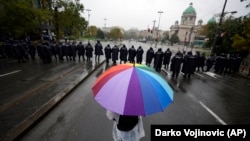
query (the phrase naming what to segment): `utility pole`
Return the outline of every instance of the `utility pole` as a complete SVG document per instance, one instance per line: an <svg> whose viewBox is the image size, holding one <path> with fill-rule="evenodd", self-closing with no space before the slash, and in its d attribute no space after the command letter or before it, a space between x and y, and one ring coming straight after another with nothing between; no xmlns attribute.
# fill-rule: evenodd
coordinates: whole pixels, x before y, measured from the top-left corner
<svg viewBox="0 0 250 141"><path fill-rule="evenodd" d="M216 28L215 38L212 46L211 53L212 54L216 53L215 52L216 44L219 34L219 29L221 26L222 20L224 16L224 12L227 2L227 0L225 0L224 7L223 5L222 14L221 12L219 23L217 27Z"/></svg>

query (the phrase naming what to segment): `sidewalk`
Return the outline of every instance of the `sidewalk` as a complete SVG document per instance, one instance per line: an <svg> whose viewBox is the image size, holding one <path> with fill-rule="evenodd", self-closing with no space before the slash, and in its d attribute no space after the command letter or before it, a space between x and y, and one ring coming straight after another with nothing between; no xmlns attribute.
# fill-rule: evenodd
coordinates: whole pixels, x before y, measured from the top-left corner
<svg viewBox="0 0 250 141"><path fill-rule="evenodd" d="M90 61L91 62L85 62L79 65L75 65L75 67L65 72L62 71L61 73L50 77L54 77L54 81L45 81L43 83L36 81L32 82L38 84L32 84L32 86L37 86L32 90L32 95L29 95L24 99L20 102L20 101L8 107L7 110L1 109L0 112L0 126L1 124L0 133L0 140L7 141L15 140L16 139L25 132L42 118L59 103L79 84L83 81L99 67L106 61L102 57L99 63L94 62ZM18 91L20 93L24 93L28 91L23 88L24 92Z"/></svg>

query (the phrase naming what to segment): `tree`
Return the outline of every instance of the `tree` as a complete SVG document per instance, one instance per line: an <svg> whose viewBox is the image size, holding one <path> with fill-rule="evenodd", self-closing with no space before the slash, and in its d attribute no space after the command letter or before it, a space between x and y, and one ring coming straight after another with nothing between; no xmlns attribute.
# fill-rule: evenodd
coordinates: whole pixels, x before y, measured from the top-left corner
<svg viewBox="0 0 250 141"><path fill-rule="evenodd" d="M41 5L35 5L34 0L0 0L0 28L1 34L10 34L14 35L18 38L39 30L42 29L57 30L55 31L62 34L64 33L69 36L72 35L79 36L86 30L87 24L86 20L80 15L84 10L84 5L80 4L80 0L57 0L55 3L51 0L41 0ZM60 11L61 7L65 10Z"/></svg>
<svg viewBox="0 0 250 141"><path fill-rule="evenodd" d="M165 42L169 40L169 32L167 31L163 33L162 42Z"/></svg>
<svg viewBox="0 0 250 141"><path fill-rule="evenodd" d="M216 32L215 34L216 30L216 26L217 27L216 23L209 23L203 26L202 27L202 31L201 29L199 34L207 36L205 37L208 38L208 39L205 44L204 47L207 48L211 48L211 47L213 44L213 42L215 38Z"/></svg>
<svg viewBox="0 0 250 141"><path fill-rule="evenodd" d="M115 39L115 40L120 39L124 38L123 37L123 34L120 28L116 27L112 29L111 30L109 34L109 37Z"/></svg>
<svg viewBox="0 0 250 141"><path fill-rule="evenodd" d="M58 4L59 7L63 7L64 9L65 10L61 12L60 11L58 21L59 19L59 28L63 30L65 35L68 36L69 36L73 35L78 37L86 30L87 26L87 22L82 16L81 18L81 14L84 10L84 7L81 3L80 5L80 0L60 0Z"/></svg>
<svg viewBox="0 0 250 141"><path fill-rule="evenodd" d="M232 47L236 49L238 51L245 51L250 52L250 18L245 18L247 19L243 19L245 20L239 23L241 23L240 25L242 28L242 32L234 35L233 38L233 42Z"/></svg>
<svg viewBox="0 0 250 141"><path fill-rule="evenodd" d="M86 33L86 37L92 38L96 37L97 33L97 29L98 30L96 26L89 26Z"/></svg>
<svg viewBox="0 0 250 141"><path fill-rule="evenodd" d="M180 39L179 41L179 37L175 34L173 34L170 38L171 45L174 43L179 43Z"/></svg>
<svg viewBox="0 0 250 141"><path fill-rule="evenodd" d="M105 35L103 31L99 28L98 27L97 32L96 38L103 39L105 38Z"/></svg>
<svg viewBox="0 0 250 141"><path fill-rule="evenodd" d="M17 38L19 38L33 31L39 27L39 21L42 20L47 19L50 17L45 15L47 14L49 15L47 10L43 10L37 9L33 6L32 1L33 0L24 0L20 1L12 0L3 0L1 1L0 2L1 7L2 5L2 10L0 16L0 23L2 32L6 34L11 34L15 36Z"/></svg>

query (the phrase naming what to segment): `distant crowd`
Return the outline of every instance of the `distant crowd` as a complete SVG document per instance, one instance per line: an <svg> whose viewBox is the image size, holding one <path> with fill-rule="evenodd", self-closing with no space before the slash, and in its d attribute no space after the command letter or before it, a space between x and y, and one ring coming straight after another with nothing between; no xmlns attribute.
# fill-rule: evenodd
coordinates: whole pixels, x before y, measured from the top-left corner
<svg viewBox="0 0 250 141"><path fill-rule="evenodd" d="M205 56L205 53L200 53L198 50L194 53L190 51L188 53L179 51L175 54L168 48L164 51L159 47L155 52L154 48L150 47L146 52L146 58L143 58L144 50L140 45L137 49L132 45L129 49L125 44L120 47L119 48L117 44L112 47L108 44L107 46L103 47L102 43L98 39L94 46L89 42L86 45L81 42L78 43L74 41L72 42L61 42L57 44L56 42L41 42L35 43L15 40L13 41L7 41L3 43L0 47L0 54L2 58L16 58L19 63L25 62L29 60L35 60L36 55L46 64L51 63L53 56L56 60L79 61L90 61L94 55L96 61L100 60L100 55L105 55L106 63L110 63L110 59L114 65L117 64L118 59L120 64L128 62L141 64L144 60L146 65L150 66L151 62L156 71L161 72L162 66L167 70L169 69L172 73L172 78L177 78L180 72L184 72L184 78L190 78L192 74L196 71L209 71L212 67L216 73L231 73L238 72L242 61L242 57L238 54L232 54L228 55L223 53L218 56L212 55L208 57Z"/></svg>

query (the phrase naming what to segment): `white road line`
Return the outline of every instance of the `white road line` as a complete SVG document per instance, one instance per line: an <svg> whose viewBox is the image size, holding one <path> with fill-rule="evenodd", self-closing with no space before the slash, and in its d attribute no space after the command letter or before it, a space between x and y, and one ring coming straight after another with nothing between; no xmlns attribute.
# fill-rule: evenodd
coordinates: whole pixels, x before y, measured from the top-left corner
<svg viewBox="0 0 250 141"><path fill-rule="evenodd" d="M227 125L224 121L211 110L204 104L200 101L199 102L202 106L204 108L217 120L223 125Z"/></svg>
<svg viewBox="0 0 250 141"><path fill-rule="evenodd" d="M204 76L200 74L195 72L195 74L201 77L205 77Z"/></svg>
<svg viewBox="0 0 250 141"><path fill-rule="evenodd" d="M15 71L3 74L0 75L0 77L1 77L15 73L20 72L22 70L17 70Z"/></svg>
<svg viewBox="0 0 250 141"><path fill-rule="evenodd" d="M218 75L214 74L216 73L208 72L203 72L206 74L214 78L217 78Z"/></svg>

